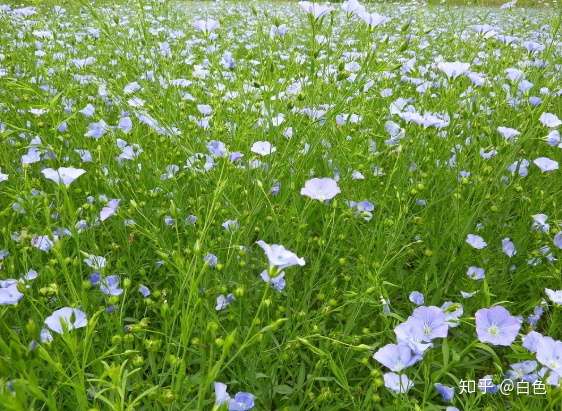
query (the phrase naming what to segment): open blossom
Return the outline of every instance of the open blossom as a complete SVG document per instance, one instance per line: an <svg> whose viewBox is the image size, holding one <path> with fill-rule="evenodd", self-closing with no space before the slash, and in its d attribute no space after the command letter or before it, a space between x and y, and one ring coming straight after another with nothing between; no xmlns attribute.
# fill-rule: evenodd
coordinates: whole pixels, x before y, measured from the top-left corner
<svg viewBox="0 0 562 411"><path fill-rule="evenodd" d="M79 177L87 172L85 170L69 167L61 167L57 169L48 168L41 170L44 177L57 183L58 184L62 184L68 186Z"/></svg>
<svg viewBox="0 0 562 411"><path fill-rule="evenodd" d="M214 382L215 398L215 403L217 406L226 405L229 411L246 411L250 410L254 407L254 403L255 395L245 392L237 392L233 398L228 394L227 389L227 385L223 383L219 382Z"/></svg>
<svg viewBox="0 0 562 411"><path fill-rule="evenodd" d="M309 197L313 199L322 201L329 200L333 198L342 191L339 188L336 181L330 178L314 178L305 182L304 186L300 192L301 195Z"/></svg>
<svg viewBox="0 0 562 411"><path fill-rule="evenodd" d="M388 344L376 351L373 358L392 371L398 372L411 366L421 359L421 355L414 353L408 345L404 344Z"/></svg>
<svg viewBox="0 0 562 411"><path fill-rule="evenodd" d="M540 157L534 160L533 161L533 162L543 173L558 170L559 166L558 162L549 158L545 157Z"/></svg>
<svg viewBox="0 0 562 411"><path fill-rule="evenodd" d="M553 303L558 305L562 305L562 290L554 290L547 288L545 288L545 292L548 297Z"/></svg>
<svg viewBox="0 0 562 411"><path fill-rule="evenodd" d="M44 323L50 330L59 334L63 333L64 328L69 331L87 326L87 318L85 313L78 308L65 307L55 311L45 319Z"/></svg>
<svg viewBox="0 0 562 411"><path fill-rule="evenodd" d="M536 357L538 362L547 367L558 375L562 375L562 342L554 339L550 337L544 336L538 340L536 347Z"/></svg>
<svg viewBox="0 0 562 411"><path fill-rule="evenodd" d="M443 338L447 337L448 331L448 325L446 321L445 315L439 307L431 306L422 306L415 309L412 314L413 317L422 321L423 325L423 341L428 342L436 338Z"/></svg>
<svg viewBox="0 0 562 411"><path fill-rule="evenodd" d="M294 253L288 250L282 245L274 244L269 245L269 244L262 240L255 242L261 247L269 261L269 265L275 267L279 270L282 270L295 265L304 266L305 264L305 260L299 257Z"/></svg>
<svg viewBox="0 0 562 411"><path fill-rule="evenodd" d="M436 67L448 76L447 77L454 79L468 72L470 68L470 64L456 61L457 62L439 62Z"/></svg>
<svg viewBox="0 0 562 411"><path fill-rule="evenodd" d="M209 33L219 28L220 26L219 22L213 19L208 18L210 19L202 20L194 20L193 25L196 30L204 32Z"/></svg>
<svg viewBox="0 0 562 411"><path fill-rule="evenodd" d="M273 146L270 142L266 141L256 141L251 147L251 151L256 154L263 156L265 156L269 155L273 153L277 150L275 146Z"/></svg>
<svg viewBox="0 0 562 411"><path fill-rule="evenodd" d="M496 306L489 308L484 308L480 309L475 313L477 337L482 342L489 343L493 345L507 346L511 345L517 336L521 327L522 320L518 317L512 316L507 309L501 306Z"/></svg>
<svg viewBox="0 0 562 411"><path fill-rule="evenodd" d="M486 248L487 244L481 236L476 235L472 234L468 234L465 241L471 246L476 249L481 249Z"/></svg>
<svg viewBox="0 0 562 411"><path fill-rule="evenodd" d="M17 305L23 296L23 295L18 289L18 281L14 279L8 279L6 280L0 280L0 305Z"/></svg>
<svg viewBox="0 0 562 411"><path fill-rule="evenodd" d="M302 10L311 15L316 19L318 19L326 15L334 10L334 8L328 5L316 3L317 2L304 1L300 1L299 4Z"/></svg>

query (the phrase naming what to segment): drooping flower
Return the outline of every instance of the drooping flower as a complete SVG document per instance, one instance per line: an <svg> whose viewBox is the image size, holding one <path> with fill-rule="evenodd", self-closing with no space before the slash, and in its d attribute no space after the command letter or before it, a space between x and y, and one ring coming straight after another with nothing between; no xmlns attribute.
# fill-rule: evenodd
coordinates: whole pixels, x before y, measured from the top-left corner
<svg viewBox="0 0 562 411"><path fill-rule="evenodd" d="M304 186L300 192L301 195L309 197L313 199L322 201L329 200L333 198L341 192L335 180L330 178L313 178L307 181L306 181Z"/></svg>
<svg viewBox="0 0 562 411"><path fill-rule="evenodd" d="M87 318L85 313L78 308L65 307L55 311L45 319L44 323L50 330L59 334L63 333L64 328L69 331L87 326Z"/></svg>
<svg viewBox="0 0 562 411"><path fill-rule="evenodd" d="M87 172L85 170L69 167L61 167L57 169L48 168L41 170L44 177L48 179L53 181L58 184L62 184L68 186L79 177Z"/></svg>
<svg viewBox="0 0 562 411"><path fill-rule="evenodd" d="M383 375L384 383L385 387L397 393L405 393L409 391L414 385L412 381L404 374L399 375L393 372L388 372Z"/></svg>
<svg viewBox="0 0 562 411"><path fill-rule="evenodd" d="M373 358L386 367L395 372L399 372L413 365L421 359L421 355L414 353L408 345L404 344L387 344L374 353Z"/></svg>
<svg viewBox="0 0 562 411"><path fill-rule="evenodd" d="M299 257L294 253L288 250L282 245L274 244L269 245L264 240L258 240L256 243L260 246L266 255L268 259L270 267L276 267L280 271L295 265L304 266L305 264L305 260Z"/></svg>
<svg viewBox="0 0 562 411"><path fill-rule="evenodd" d="M495 306L490 308L484 308L480 309L475 313L476 327L478 338L481 342L488 343L494 345L507 346L511 345L517 336L520 329L522 321L520 317L516 317L511 315L508 310L501 306Z"/></svg>
<svg viewBox="0 0 562 411"><path fill-rule="evenodd" d="M439 383L435 383L434 386L436 390L445 402L451 402L454 397L455 393L455 389L452 387Z"/></svg>

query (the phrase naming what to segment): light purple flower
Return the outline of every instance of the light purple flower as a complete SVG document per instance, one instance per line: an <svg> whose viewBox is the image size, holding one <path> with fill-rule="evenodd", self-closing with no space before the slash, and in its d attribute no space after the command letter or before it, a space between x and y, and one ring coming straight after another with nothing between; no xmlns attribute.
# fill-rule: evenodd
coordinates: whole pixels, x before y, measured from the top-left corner
<svg viewBox="0 0 562 411"><path fill-rule="evenodd" d="M424 296L421 292L417 291L414 291L410 293L409 298L410 302L411 302L416 305L423 305L424 303Z"/></svg>
<svg viewBox="0 0 562 411"><path fill-rule="evenodd" d="M106 206L104 206L100 212L100 219L102 222L106 220L110 217L116 214L117 211L119 206L120 200L118 199L112 199L107 202Z"/></svg>
<svg viewBox="0 0 562 411"><path fill-rule="evenodd" d="M437 64L437 68L447 75L447 77L454 79L468 72L470 68L470 63L465 63L456 61L454 62L441 62Z"/></svg>
<svg viewBox="0 0 562 411"><path fill-rule="evenodd" d="M318 19L333 11L334 9L333 7L326 5L308 1L300 1L299 4L302 10L311 15L316 19Z"/></svg>
<svg viewBox="0 0 562 411"><path fill-rule="evenodd" d="M314 178L305 182L304 186L300 192L301 195L309 197L313 199L322 201L329 200L333 198L341 192L335 180L330 178Z"/></svg>
<svg viewBox="0 0 562 411"><path fill-rule="evenodd" d="M251 147L251 151L256 154L263 156L266 156L276 152L277 148L270 143L271 142L265 141L256 141Z"/></svg>
<svg viewBox="0 0 562 411"><path fill-rule="evenodd" d="M415 309L412 314L412 317L419 319L423 322L423 334L424 336L423 341L428 342L436 338L443 338L447 337L448 329L448 325L446 321L445 315L439 307L433 306L423 306Z"/></svg>
<svg viewBox="0 0 562 411"><path fill-rule="evenodd" d="M562 231L560 231L554 236L553 241L554 244L557 248L562 249Z"/></svg>
<svg viewBox="0 0 562 411"><path fill-rule="evenodd" d="M508 310L501 306L496 306L489 308L484 308L480 309L475 313L477 337L482 342L494 345L507 346L511 345L517 336L520 329L522 321L520 317L516 317L511 315Z"/></svg>
<svg viewBox="0 0 562 411"><path fill-rule="evenodd" d="M284 278L286 272L282 271L280 273L275 276L270 276L267 270L263 270L260 274L260 276L264 282L265 282L271 285L276 291L281 292L285 288L286 284L286 282Z"/></svg>
<svg viewBox="0 0 562 411"><path fill-rule="evenodd" d="M475 280L482 280L485 276L485 271L483 268L474 266L470 266L467 271L467 275L470 279Z"/></svg>
<svg viewBox="0 0 562 411"><path fill-rule="evenodd" d="M226 296L222 295L217 296L215 310L220 311L225 309L230 303L234 301L235 298L233 294L229 294Z"/></svg>
<svg viewBox="0 0 562 411"><path fill-rule="evenodd" d="M45 178L53 181L58 184L62 184L68 187L75 180L86 172L86 170L69 167L61 167L57 169L47 168L41 171Z"/></svg>
<svg viewBox="0 0 562 411"><path fill-rule="evenodd" d="M398 343L408 345L413 352L417 354L423 354L428 349L432 347L433 343L425 343L424 326L424 322L417 318L409 317L406 321L396 326L394 330Z"/></svg>
<svg viewBox="0 0 562 411"><path fill-rule="evenodd" d="M305 260L299 257L294 253L288 250L282 245L273 244L269 245L264 240L258 240L256 243L260 246L268 258L270 267L275 267L279 270L285 269L295 265L304 266L305 264Z"/></svg>
<svg viewBox="0 0 562 411"><path fill-rule="evenodd" d="M542 172L551 172L557 170L558 170L559 166L558 162L546 157L540 157L532 161L534 164L541 169Z"/></svg>
<svg viewBox="0 0 562 411"><path fill-rule="evenodd" d="M393 372L383 374L384 383L385 387L397 393L405 393L409 391L414 385L413 383L405 374L399 375Z"/></svg>
<svg viewBox="0 0 562 411"><path fill-rule="evenodd" d="M517 254L517 252L515 246L513 242L510 238L505 238L503 239L502 240L502 250L504 254L511 258L512 257Z"/></svg>
<svg viewBox="0 0 562 411"><path fill-rule="evenodd" d="M228 151L225 144L222 141L212 140L207 143L207 148L211 155L215 156L216 157L225 157L228 153Z"/></svg>
<svg viewBox="0 0 562 411"><path fill-rule="evenodd" d="M537 357L538 362L542 364L559 375L562 375L562 342L554 339L550 337L545 336L538 341L537 346L536 359Z"/></svg>
<svg viewBox="0 0 562 411"><path fill-rule="evenodd" d="M44 323L50 330L60 334L64 332L63 324L67 331L69 331L87 326L87 318L85 313L78 308L65 307L55 311L45 319Z"/></svg>
<svg viewBox="0 0 562 411"><path fill-rule="evenodd" d="M23 298L23 294L18 290L18 281L14 279L9 279L5 280L0 280L0 305L17 305L19 301Z"/></svg>
<svg viewBox="0 0 562 411"><path fill-rule="evenodd" d="M408 345L404 344L387 344L374 353L373 358L392 371L398 372L411 366L421 359L421 355L414 353Z"/></svg>
<svg viewBox="0 0 562 411"><path fill-rule="evenodd" d="M150 289L146 286L142 284L140 284L138 290L141 295L145 298L149 297L151 293Z"/></svg>
<svg viewBox="0 0 562 411"><path fill-rule="evenodd" d="M255 396L249 393L245 392L239 392L235 394L234 398L231 398L227 391L227 385L223 383L219 382L214 382L215 398L215 405L220 406L224 404L228 406L228 411L248 411L254 407L254 402Z"/></svg>
<svg viewBox="0 0 562 411"><path fill-rule="evenodd" d="M531 331L526 335L522 338L522 346L532 353L536 353L538 346L539 341L543 338L544 338L543 335L535 331Z"/></svg>
<svg viewBox="0 0 562 411"><path fill-rule="evenodd" d="M31 241L31 245L36 248L44 252L49 252L53 246L54 245L53 241L49 238L49 236L44 235L42 236L36 236L32 237Z"/></svg>
<svg viewBox="0 0 562 411"><path fill-rule="evenodd" d="M123 289L119 287L120 283L120 279L118 275L111 275L104 278L102 278L99 284L100 291L105 294L111 296L118 296L123 293Z"/></svg>
<svg viewBox="0 0 562 411"><path fill-rule="evenodd" d="M481 236L472 234L468 234L465 241L471 246L476 249L481 249L486 248L487 244Z"/></svg>
<svg viewBox="0 0 562 411"><path fill-rule="evenodd" d="M554 304L558 305L562 305L562 290L553 290L548 288L544 288L546 289L544 290L548 297Z"/></svg>
<svg viewBox="0 0 562 411"><path fill-rule="evenodd" d="M209 253L205 255L203 259L206 264L211 267L215 267L218 263L218 257L215 255L211 253Z"/></svg>
<svg viewBox="0 0 562 411"><path fill-rule="evenodd" d="M543 126L550 128L556 128L562 125L562 121L554 114L545 112L543 112L540 117L539 120Z"/></svg>
<svg viewBox="0 0 562 411"><path fill-rule="evenodd" d="M440 395L445 402L451 402L454 397L455 393L455 389L452 387L439 383L435 383L434 386L436 390Z"/></svg>

